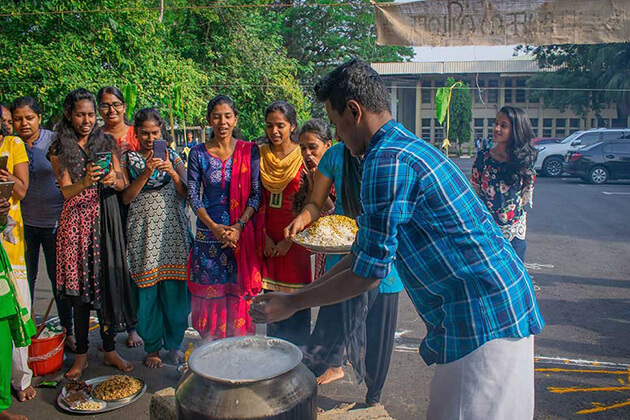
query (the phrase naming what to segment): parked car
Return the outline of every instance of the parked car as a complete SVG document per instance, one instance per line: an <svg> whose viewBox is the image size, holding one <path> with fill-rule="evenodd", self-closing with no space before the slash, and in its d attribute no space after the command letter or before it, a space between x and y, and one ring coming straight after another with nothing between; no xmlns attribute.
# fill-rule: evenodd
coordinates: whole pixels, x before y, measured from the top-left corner
<svg viewBox="0 0 630 420"><path fill-rule="evenodd" d="M597 184L601 184L613 179L630 179L630 141L618 140L620 141L603 141L590 146L585 147L578 150L569 152L566 156L564 164L564 170L570 174L579 176L586 182Z"/></svg>
<svg viewBox="0 0 630 420"><path fill-rule="evenodd" d="M551 144L555 144L559 143L562 139L561 138L547 137L539 137L531 139L531 142L533 146L540 145Z"/></svg>
<svg viewBox="0 0 630 420"><path fill-rule="evenodd" d="M585 131L578 131L568 136L559 143L533 146L538 150L538 156L534 166L535 169L544 176L555 177L560 177L563 173L563 162L566 154L570 151L575 151L602 141L609 141L626 139L630 140L630 128L618 128L608 129L605 128L601 129L593 129Z"/></svg>

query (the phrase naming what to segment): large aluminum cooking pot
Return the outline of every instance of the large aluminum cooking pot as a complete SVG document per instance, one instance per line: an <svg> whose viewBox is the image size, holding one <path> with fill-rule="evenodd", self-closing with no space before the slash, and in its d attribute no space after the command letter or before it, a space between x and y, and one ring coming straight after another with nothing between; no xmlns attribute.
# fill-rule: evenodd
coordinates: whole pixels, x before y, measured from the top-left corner
<svg viewBox="0 0 630 420"><path fill-rule="evenodd" d="M315 420L317 416L317 390L316 377L301 363L302 353L295 345L283 340L269 337L253 336L227 338L203 345L193 351L188 362L189 369L181 379L176 391L176 400L178 419L183 420L244 420Z"/></svg>

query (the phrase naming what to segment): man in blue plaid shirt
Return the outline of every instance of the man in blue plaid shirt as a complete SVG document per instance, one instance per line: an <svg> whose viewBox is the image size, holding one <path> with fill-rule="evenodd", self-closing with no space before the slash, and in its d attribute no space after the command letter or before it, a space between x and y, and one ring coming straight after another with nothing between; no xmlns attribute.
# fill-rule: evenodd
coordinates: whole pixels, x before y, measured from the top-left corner
<svg viewBox="0 0 630 420"><path fill-rule="evenodd" d="M395 264L412 301L427 327L428 332L420 348L420 354L427 364L437 363L431 390L427 419L532 419L534 410L534 381L533 336L542 330L544 323L538 309L531 281L522 263L460 170L438 150L408 131L391 117L388 92L379 75L367 64L359 60L353 60L335 69L314 88L319 99L325 103L329 118L346 146L354 156L363 156L361 196L363 210L358 219L359 232L349 255L317 281L293 294L270 293L257 298L251 312L255 322L272 322L284 319L303 308L327 305L348 299L377 286ZM303 229L298 218L285 230L288 237Z"/></svg>

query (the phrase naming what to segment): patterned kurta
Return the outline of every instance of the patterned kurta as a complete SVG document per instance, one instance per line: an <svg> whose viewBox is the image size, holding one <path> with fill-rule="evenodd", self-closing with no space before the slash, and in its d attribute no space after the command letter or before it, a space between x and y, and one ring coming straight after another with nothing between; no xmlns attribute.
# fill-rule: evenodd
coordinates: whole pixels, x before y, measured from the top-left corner
<svg viewBox="0 0 630 420"><path fill-rule="evenodd" d="M187 280L187 264L190 246L190 235L184 208L184 202L178 195L171 177L167 174L156 169L150 179L130 205L127 222L128 250L127 254L131 276L138 287L150 287L162 280ZM145 161L139 153L131 151L124 155L123 166L127 168L132 183L145 169ZM176 152L169 149L169 158L175 168L184 164Z"/></svg>

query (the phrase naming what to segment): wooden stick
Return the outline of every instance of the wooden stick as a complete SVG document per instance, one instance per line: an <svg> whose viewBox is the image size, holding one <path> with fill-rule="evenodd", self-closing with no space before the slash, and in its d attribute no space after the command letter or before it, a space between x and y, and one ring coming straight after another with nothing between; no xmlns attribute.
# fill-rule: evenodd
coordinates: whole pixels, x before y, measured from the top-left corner
<svg viewBox="0 0 630 420"><path fill-rule="evenodd" d="M39 327L38 327L34 338L37 339L42 332L45 327L46 323L54 301L54 296L50 301L48 305L47 309L44 315L42 322Z"/></svg>

